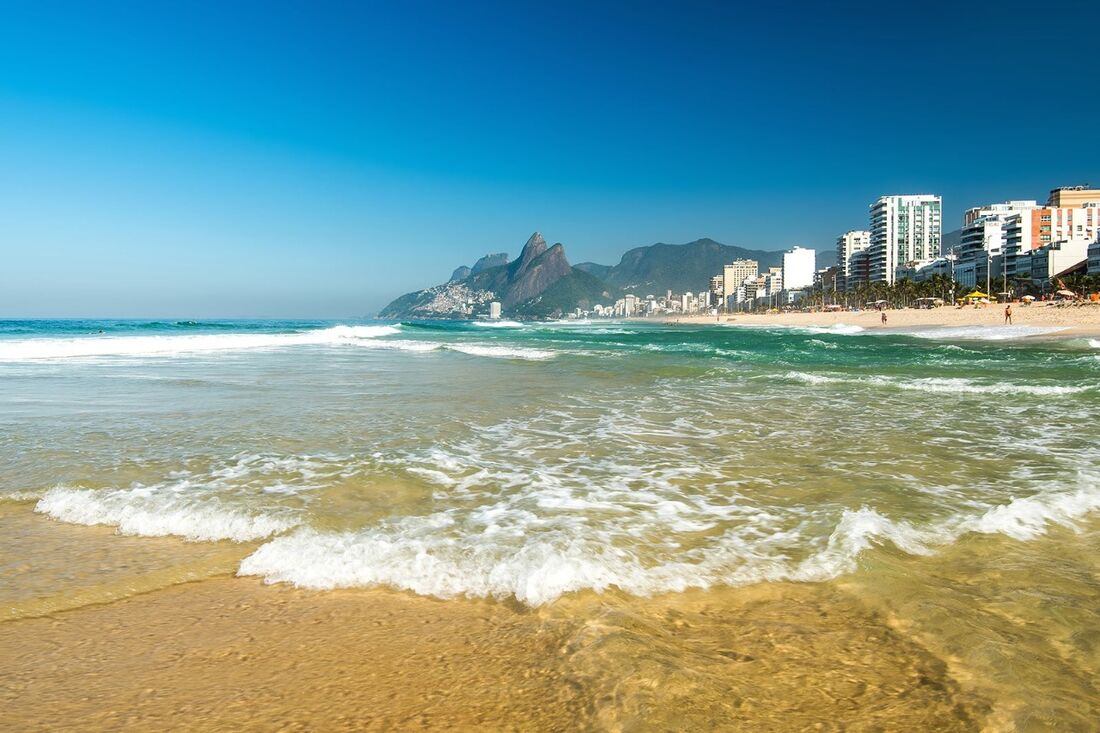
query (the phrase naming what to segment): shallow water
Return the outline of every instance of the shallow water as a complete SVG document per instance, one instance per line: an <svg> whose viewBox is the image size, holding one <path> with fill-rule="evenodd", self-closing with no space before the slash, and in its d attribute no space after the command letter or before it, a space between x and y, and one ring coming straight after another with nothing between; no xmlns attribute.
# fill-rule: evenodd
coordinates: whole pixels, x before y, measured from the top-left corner
<svg viewBox="0 0 1100 733"><path fill-rule="evenodd" d="M782 614L837 613L836 638L815 651L840 663L859 642L842 630L874 619L909 651L879 650L911 661L942 689L952 720L1025 730L1058 723L1087 730L1097 693L1100 580L1097 563L1100 497L1100 351L1088 339L1036 340L1011 330L866 333L854 326L806 329L658 326L637 323L519 324L260 322L114 322L0 322L0 518L43 547L42 555L0 566L7 617L35 616L50 608L109 600L226 571L316 589L386 587L447 599L490 598L577 620L600 631L598 644L577 644L575 662L595 689L641 658L653 660L654 690L616 686L617 702L598 714L609 727L656 720L679 707L670 676L682 665L710 670L730 624L751 619L745 595L783 587L784 599L758 612L780 625ZM120 545L97 559L73 562L72 535L48 530L52 523L102 526ZM754 704L774 706L798 685L774 669L759 677L778 686ZM666 636L671 611L697 631L690 645ZM690 688L696 701L731 694L725 666L709 690ZM775 644L807 644L804 640L773 635Z"/></svg>

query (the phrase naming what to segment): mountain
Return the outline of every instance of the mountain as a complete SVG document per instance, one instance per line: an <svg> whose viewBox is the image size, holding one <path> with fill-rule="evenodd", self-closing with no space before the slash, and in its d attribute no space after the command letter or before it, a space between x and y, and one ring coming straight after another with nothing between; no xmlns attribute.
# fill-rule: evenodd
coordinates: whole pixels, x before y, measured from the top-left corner
<svg viewBox="0 0 1100 733"><path fill-rule="evenodd" d="M585 262L574 265L575 269L580 270L593 276L600 280L606 281L613 266L599 264L591 262Z"/></svg>
<svg viewBox="0 0 1100 733"><path fill-rule="evenodd" d="M960 246L962 230L958 229L943 234L941 238L941 252L944 254L948 254L954 249Z"/></svg>
<svg viewBox="0 0 1100 733"><path fill-rule="evenodd" d="M708 237L680 245L660 243L628 250L616 266L608 266L589 262L578 264L576 268L602 280L614 287L640 295L652 294L657 295L669 289L676 293L701 291L707 287L712 276L721 274L723 266L737 259L753 259L758 261L761 270L782 265L782 251L757 250L722 244ZM825 250L817 253L817 268L821 269L835 264L835 251Z"/></svg>
<svg viewBox="0 0 1100 733"><path fill-rule="evenodd" d="M498 253L494 254L488 254L479 259L470 270L470 274L476 274L485 270L494 268L503 265L508 264L509 260L507 253Z"/></svg>
<svg viewBox="0 0 1100 733"><path fill-rule="evenodd" d="M449 281L452 282L464 280L472 274L472 271L470 267L464 265L455 269Z"/></svg>
<svg viewBox="0 0 1100 733"><path fill-rule="evenodd" d="M521 317L544 318L558 318L576 308L589 310L596 304L610 305L622 294L594 276L574 266L572 272L560 278L538 295L517 305L513 310L514 315Z"/></svg>
<svg viewBox="0 0 1100 733"><path fill-rule="evenodd" d="M516 260L509 263L507 254L486 255L466 274L461 266L447 283L404 295L389 304L379 313L382 318L459 318L487 310L488 301L500 301L504 313L520 316L535 317L550 315L601 302L608 305L613 302L612 289L591 275L575 269L569 264L562 244L558 243L548 247L542 235L536 231L529 239Z"/></svg>

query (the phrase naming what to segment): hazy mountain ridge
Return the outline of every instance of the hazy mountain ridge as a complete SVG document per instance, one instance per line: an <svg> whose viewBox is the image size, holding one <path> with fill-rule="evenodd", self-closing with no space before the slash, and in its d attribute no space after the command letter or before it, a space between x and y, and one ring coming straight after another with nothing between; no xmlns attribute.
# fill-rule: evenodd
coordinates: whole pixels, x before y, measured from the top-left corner
<svg viewBox="0 0 1100 733"><path fill-rule="evenodd" d="M577 264L576 268L602 279L610 285L640 295L652 294L657 295L671 289L674 293L697 292L707 288L711 277L721 273L723 266L737 259L756 259L761 269L781 266L783 251L758 250L723 244L707 237L684 244L657 243L628 250L617 265L611 266L588 262ZM835 263L835 252L818 250L817 255L817 268L822 269Z"/></svg>
<svg viewBox="0 0 1100 733"><path fill-rule="evenodd" d="M705 290L712 276L722 273L722 266L737 259L756 259L762 270L781 265L783 252L759 250L723 244L707 237L684 244L659 243L629 249L615 266L586 262L571 267L560 242L549 247L540 233L536 232L529 239L516 260L510 262L507 253L487 254L470 267L460 265L447 283L404 295L387 305L379 315L384 318L464 318L470 315L467 304L473 304L475 312L486 311L488 301L501 301L503 313L520 317L547 317L580 308L587 309L599 303L610 305L626 291L641 295ZM830 266L835 260L835 251L825 250L817 253L818 269Z"/></svg>

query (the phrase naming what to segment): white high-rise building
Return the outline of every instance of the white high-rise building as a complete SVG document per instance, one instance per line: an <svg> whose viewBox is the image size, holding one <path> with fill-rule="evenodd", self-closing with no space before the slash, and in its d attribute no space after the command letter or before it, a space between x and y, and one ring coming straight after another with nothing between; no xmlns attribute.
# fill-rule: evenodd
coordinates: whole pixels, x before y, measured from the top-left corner
<svg viewBox="0 0 1100 733"><path fill-rule="evenodd" d="M870 232L866 230L850 230L839 237L837 241L837 265L839 272L845 277L852 275L852 264L851 259L853 254L866 250L870 244Z"/></svg>
<svg viewBox="0 0 1100 733"><path fill-rule="evenodd" d="M496 301L492 301L489 305L489 319L501 319L501 303Z"/></svg>
<svg viewBox="0 0 1100 733"><path fill-rule="evenodd" d="M871 232L869 251L870 281L894 283L896 267L910 263L924 263L932 260L940 254L942 231L942 202L939 196L928 194L883 196L870 206Z"/></svg>
<svg viewBox="0 0 1100 733"><path fill-rule="evenodd" d="M812 287L816 268L816 250L796 246L783 254L782 276L783 288L787 290L798 290L804 288Z"/></svg>
<svg viewBox="0 0 1100 733"><path fill-rule="evenodd" d="M632 316L636 314L639 306L639 300L636 295L628 293L625 296L624 300L625 316Z"/></svg>

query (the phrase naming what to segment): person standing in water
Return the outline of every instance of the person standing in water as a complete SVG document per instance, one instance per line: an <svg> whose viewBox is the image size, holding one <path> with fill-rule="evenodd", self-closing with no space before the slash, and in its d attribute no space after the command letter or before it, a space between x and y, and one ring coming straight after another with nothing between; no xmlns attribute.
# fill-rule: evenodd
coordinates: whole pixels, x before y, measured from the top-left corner
<svg viewBox="0 0 1100 733"><path fill-rule="evenodd" d="M1006 325L1012 325L1012 313L1011 304L1007 304L1004 312L1005 322Z"/></svg>

